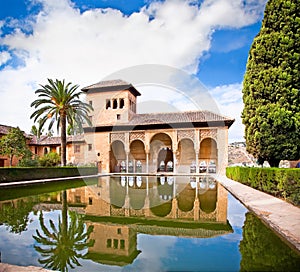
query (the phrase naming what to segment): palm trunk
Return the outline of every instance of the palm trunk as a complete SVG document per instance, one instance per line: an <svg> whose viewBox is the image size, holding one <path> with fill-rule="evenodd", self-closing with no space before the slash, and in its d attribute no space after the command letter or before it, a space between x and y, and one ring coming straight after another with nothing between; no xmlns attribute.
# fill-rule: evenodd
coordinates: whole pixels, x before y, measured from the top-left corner
<svg viewBox="0 0 300 272"><path fill-rule="evenodd" d="M68 219L68 213L67 196L67 192L65 189L62 193L62 232L64 239L67 239Z"/></svg>
<svg viewBox="0 0 300 272"><path fill-rule="evenodd" d="M61 130L61 162L62 166L66 166L66 116L65 114L61 114L61 122L60 126Z"/></svg>

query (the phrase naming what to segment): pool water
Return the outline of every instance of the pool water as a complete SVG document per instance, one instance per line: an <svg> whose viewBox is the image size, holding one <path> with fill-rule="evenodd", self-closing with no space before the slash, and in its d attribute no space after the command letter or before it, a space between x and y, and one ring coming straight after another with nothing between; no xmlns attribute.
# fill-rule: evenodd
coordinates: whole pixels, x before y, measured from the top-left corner
<svg viewBox="0 0 300 272"><path fill-rule="evenodd" d="M300 255L286 244L219 184L209 177L194 177L164 176L156 177L114 176L39 185L0 190L0 242L1 262L25 266L33 265L59 271L272 271L298 271L300 266Z"/></svg>

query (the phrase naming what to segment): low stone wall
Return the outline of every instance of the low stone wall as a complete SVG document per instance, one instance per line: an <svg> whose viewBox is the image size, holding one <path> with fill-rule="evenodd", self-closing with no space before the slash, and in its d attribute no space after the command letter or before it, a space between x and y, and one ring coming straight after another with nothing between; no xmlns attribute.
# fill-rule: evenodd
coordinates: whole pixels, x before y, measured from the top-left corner
<svg viewBox="0 0 300 272"><path fill-rule="evenodd" d="M50 168L0 168L0 183L6 182L25 181L30 180L47 179L51 178L72 177L83 176L94 175L98 172L96 167L52 167Z"/></svg>

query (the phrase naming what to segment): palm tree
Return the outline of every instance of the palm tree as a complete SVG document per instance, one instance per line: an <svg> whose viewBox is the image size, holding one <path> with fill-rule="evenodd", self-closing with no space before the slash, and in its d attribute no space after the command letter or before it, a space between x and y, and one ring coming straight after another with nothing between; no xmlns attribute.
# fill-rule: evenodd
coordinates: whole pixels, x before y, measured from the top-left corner
<svg viewBox="0 0 300 272"><path fill-rule="evenodd" d="M88 239L93 229L93 225L86 228L83 219L83 215L78 214L74 211L69 213L69 217L68 218L67 195L66 191L62 191L62 213L58 220L58 226L56 226L52 220L49 220L50 228L48 228L45 224L42 211L41 210L39 218L41 229L43 233L42 235L38 229L33 237L40 245L35 245L34 247L36 251L40 253L42 258L38 260L45 267L60 271L68 271L68 267L73 269L77 266L80 266L78 259L84 257L87 253L84 254L83 251L94 245L94 240Z"/></svg>
<svg viewBox="0 0 300 272"><path fill-rule="evenodd" d="M30 133L34 135L35 136L36 136L38 143L40 139L40 136L41 138L43 131L44 133L44 130L41 125L41 119L39 119L37 123L38 123L37 126L35 125L32 126L31 131Z"/></svg>
<svg viewBox="0 0 300 272"><path fill-rule="evenodd" d="M81 128L84 121L89 125L92 125L88 115L89 111L93 109L91 105L83 102L78 98L84 93L77 90L79 86L77 85L71 85L72 83L65 84L65 81L48 79L48 85L40 85L41 89L36 90L35 93L38 94L38 99L31 103L31 107L36 109L30 118L34 118L34 123L40 117L40 122L42 128L49 119L50 121L48 130L51 130L55 120L57 123L57 130L60 130L61 142L61 162L64 167L66 164L66 134L67 122L73 127L75 124Z"/></svg>

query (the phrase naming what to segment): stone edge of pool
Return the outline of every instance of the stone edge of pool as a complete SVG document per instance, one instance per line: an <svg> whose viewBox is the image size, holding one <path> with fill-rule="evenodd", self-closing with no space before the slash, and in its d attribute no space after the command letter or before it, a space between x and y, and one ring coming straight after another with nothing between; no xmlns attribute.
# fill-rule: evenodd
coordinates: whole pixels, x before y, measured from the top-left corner
<svg viewBox="0 0 300 272"><path fill-rule="evenodd" d="M285 241L300 253L300 208L297 207L285 201L250 187L230 179L224 176L211 175L220 183L235 197L245 206L257 216Z"/></svg>

